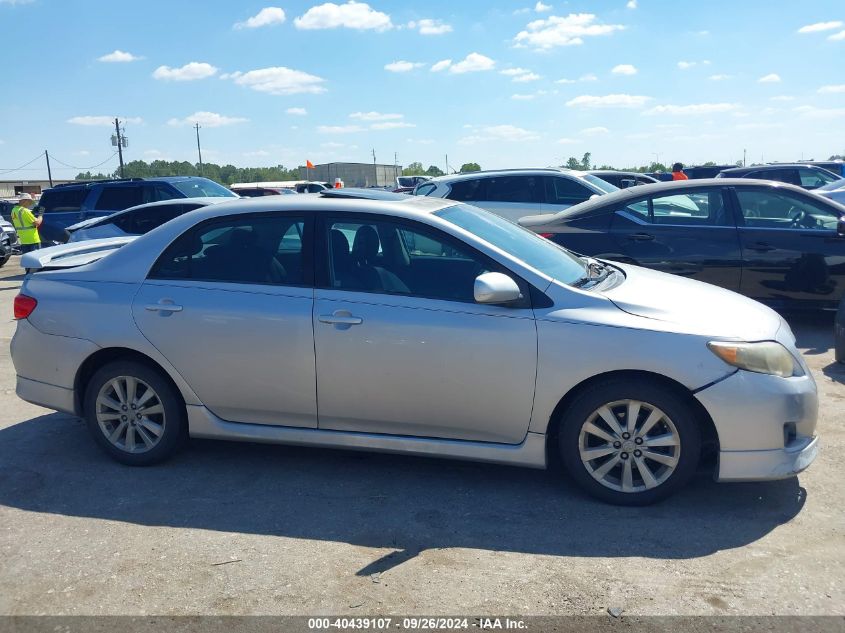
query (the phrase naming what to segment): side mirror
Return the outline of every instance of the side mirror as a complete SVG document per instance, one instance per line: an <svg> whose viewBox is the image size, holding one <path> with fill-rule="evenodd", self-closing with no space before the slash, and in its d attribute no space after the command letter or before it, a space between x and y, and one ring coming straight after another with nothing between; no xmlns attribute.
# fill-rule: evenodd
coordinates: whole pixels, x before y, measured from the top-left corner
<svg viewBox="0 0 845 633"><path fill-rule="evenodd" d="M840 218L837 224L837 235L840 236L845 237L845 218Z"/></svg>
<svg viewBox="0 0 845 633"><path fill-rule="evenodd" d="M503 304L512 302L521 298L520 288L513 279L504 274L496 272L490 272L479 275L475 280L474 285L474 297L476 302L484 304Z"/></svg>

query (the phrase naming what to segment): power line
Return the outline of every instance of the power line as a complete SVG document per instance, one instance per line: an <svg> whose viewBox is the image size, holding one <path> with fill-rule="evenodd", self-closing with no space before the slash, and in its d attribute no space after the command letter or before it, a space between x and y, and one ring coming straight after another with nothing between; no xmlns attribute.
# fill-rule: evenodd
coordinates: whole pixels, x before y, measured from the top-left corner
<svg viewBox="0 0 845 633"><path fill-rule="evenodd" d="M101 166L112 160L118 152L115 152L105 160L100 163L91 166L83 167L72 165L60 160L54 156L50 158L54 161L57 162L69 168L81 170L88 170L96 168Z"/></svg>
<svg viewBox="0 0 845 633"><path fill-rule="evenodd" d="M5 171L0 171L0 174L3 174L21 170L44 156L44 152L40 152L36 157L29 161L16 168L4 170Z"/></svg>

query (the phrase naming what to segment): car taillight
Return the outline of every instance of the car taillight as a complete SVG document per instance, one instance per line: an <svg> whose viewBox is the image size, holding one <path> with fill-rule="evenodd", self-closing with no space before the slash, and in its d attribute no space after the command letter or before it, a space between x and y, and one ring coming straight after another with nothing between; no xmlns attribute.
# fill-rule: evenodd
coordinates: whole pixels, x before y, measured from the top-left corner
<svg viewBox="0 0 845 633"><path fill-rule="evenodd" d="M37 300L31 297L19 293L14 299L13 307L15 320L24 319L28 318L37 306Z"/></svg>
<svg viewBox="0 0 845 633"><path fill-rule="evenodd" d="M552 238L554 234L550 233L539 233L540 236L547 239L551 239Z"/></svg>

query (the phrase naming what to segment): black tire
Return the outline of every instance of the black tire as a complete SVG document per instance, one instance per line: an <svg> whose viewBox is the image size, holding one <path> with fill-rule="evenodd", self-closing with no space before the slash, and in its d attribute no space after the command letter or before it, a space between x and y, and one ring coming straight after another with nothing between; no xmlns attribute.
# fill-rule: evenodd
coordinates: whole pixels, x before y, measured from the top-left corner
<svg viewBox="0 0 845 633"><path fill-rule="evenodd" d="M173 385L163 375L160 371L145 364L128 360L111 362L100 369L93 375L87 386L84 397L84 415L86 423L96 442L107 454L120 463L135 466L146 466L160 462L172 456L181 446L187 435L186 410ZM97 400L101 390L113 380L119 377L130 377L147 385L153 390L163 410L163 416L155 415L155 419L163 429L154 445L143 452L129 452L113 444L106 435L97 417ZM133 428L133 438L140 437ZM147 437L155 437L147 431ZM116 419L113 424L120 423Z"/></svg>
<svg viewBox="0 0 845 633"><path fill-rule="evenodd" d="M701 453L701 431L695 412L682 396L657 381L636 377L631 379L613 378L591 385L577 395L561 417L558 438L558 447L563 465L575 481L589 494L606 502L618 505L637 506L652 504L669 496L685 485L695 473ZM641 445L630 446L627 453L624 447L637 439L625 440L619 452L589 462L598 465L594 470L601 470L601 465L617 458L632 459L630 469L636 469L634 492L624 492L599 481L591 474L581 457L582 429L600 408L607 404L632 400L643 403L637 427L643 428L649 408L657 408L665 414L646 435L646 440L663 429L664 433L677 434L678 447L674 471L664 470L666 479L654 487L645 488L645 480L638 462L648 460L645 465L649 475L653 474L650 467L662 470L664 465L649 460L643 451L672 453L676 448L648 449ZM618 476L620 488L624 462L618 462L607 475L610 479ZM598 417L598 424L606 429L611 428ZM638 458L632 458L632 451L639 447ZM622 405L617 405L616 411L625 410ZM624 417L615 419L624 425ZM587 434L591 441L600 439ZM608 443L598 447L611 446L607 439Z"/></svg>

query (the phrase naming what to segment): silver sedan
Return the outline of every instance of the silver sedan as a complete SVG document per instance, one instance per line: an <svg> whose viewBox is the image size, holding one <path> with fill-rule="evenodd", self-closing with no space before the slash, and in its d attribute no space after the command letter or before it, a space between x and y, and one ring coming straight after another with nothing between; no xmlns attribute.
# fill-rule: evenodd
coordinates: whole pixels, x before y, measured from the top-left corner
<svg viewBox="0 0 845 633"><path fill-rule="evenodd" d="M722 482L790 477L807 467L818 451L816 387L785 321L768 308L726 290L646 269L581 258L488 212L447 200L411 196L401 202L288 196L220 203L182 215L141 237L68 244L26 255L22 262L29 272L14 305L17 328L11 347L20 398L84 418L98 445L125 464L147 465L171 456L187 436L381 451L474 460L542 468L558 460L586 491L609 502L641 505L661 499L687 483L706 451L718 455L714 476Z"/></svg>

